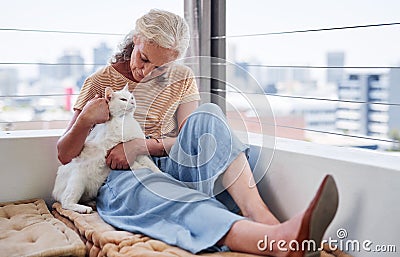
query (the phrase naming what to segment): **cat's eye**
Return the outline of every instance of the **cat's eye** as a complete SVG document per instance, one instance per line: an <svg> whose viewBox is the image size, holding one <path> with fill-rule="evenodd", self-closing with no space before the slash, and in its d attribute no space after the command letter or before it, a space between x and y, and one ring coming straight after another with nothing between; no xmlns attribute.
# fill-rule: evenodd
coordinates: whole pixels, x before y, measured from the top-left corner
<svg viewBox="0 0 400 257"><path fill-rule="evenodd" d="M120 98L121 101L127 101L127 99L125 98Z"/></svg>

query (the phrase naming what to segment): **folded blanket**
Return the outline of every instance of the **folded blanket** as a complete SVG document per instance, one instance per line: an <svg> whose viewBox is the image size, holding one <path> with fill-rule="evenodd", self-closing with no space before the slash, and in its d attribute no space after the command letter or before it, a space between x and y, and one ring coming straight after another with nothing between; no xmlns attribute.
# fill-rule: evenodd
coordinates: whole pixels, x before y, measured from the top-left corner
<svg viewBox="0 0 400 257"><path fill-rule="evenodd" d="M119 257L152 256L168 257L173 256L196 256L182 249L167 244L158 240L152 239L146 236L118 230L103 221L99 215L95 212L88 214L82 214L72 211L63 209L59 203L53 203L53 215L79 234L86 245L88 256L92 257L99 256ZM217 252L215 253L206 253L196 255L198 256L223 257L247 257L256 255L245 254L234 252ZM332 252L328 247L321 253L321 257L348 257L350 256L338 250Z"/></svg>
<svg viewBox="0 0 400 257"><path fill-rule="evenodd" d="M33 200L18 201L14 202L0 203L0 256L8 257L35 256L41 257L50 256L85 256L85 247L78 235L71 230L63 223L53 217L49 211L44 201L40 199L31 199Z"/></svg>

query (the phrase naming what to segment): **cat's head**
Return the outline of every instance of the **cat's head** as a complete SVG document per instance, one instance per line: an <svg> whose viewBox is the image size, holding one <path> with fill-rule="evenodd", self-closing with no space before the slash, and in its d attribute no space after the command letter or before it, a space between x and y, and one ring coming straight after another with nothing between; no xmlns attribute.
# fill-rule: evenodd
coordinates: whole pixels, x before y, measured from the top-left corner
<svg viewBox="0 0 400 257"><path fill-rule="evenodd" d="M133 95L128 89L128 84L126 84L126 86L121 90L113 92L112 88L108 87L105 90L105 97L109 102L109 107L110 115L113 116L118 116L129 112L134 112L134 111L136 107L136 103L135 99Z"/></svg>

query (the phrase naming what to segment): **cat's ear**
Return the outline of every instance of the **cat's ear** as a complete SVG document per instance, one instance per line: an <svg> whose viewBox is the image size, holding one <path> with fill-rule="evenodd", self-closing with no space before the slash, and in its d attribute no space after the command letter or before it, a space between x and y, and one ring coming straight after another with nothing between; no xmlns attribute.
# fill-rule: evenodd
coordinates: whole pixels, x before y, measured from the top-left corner
<svg viewBox="0 0 400 257"><path fill-rule="evenodd" d="M125 86L123 89L124 91L128 91L129 93L129 85L127 82Z"/></svg>
<svg viewBox="0 0 400 257"><path fill-rule="evenodd" d="M114 92L113 91L111 87L106 87L105 92L105 99L108 99L106 100L110 101Z"/></svg>

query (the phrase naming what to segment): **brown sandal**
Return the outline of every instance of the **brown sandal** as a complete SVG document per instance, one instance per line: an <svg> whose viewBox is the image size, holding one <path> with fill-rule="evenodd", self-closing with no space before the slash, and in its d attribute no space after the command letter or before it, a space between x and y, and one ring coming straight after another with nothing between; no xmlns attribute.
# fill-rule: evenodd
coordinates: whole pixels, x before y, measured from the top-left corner
<svg viewBox="0 0 400 257"><path fill-rule="evenodd" d="M327 175L322 182L313 200L310 204L303 217L300 228L300 231L297 237L297 241L302 248L300 252L292 252L289 256L293 257L297 256L312 257L320 257L321 243L325 232L335 215L337 210L339 198L336 183L331 175ZM303 244L303 242L308 242L308 244Z"/></svg>

